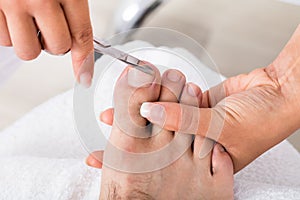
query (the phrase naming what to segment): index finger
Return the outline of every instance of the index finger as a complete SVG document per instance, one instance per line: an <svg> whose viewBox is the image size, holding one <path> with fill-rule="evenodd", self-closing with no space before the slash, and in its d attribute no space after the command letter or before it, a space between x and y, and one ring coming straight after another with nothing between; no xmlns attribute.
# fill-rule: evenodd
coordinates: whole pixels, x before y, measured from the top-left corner
<svg viewBox="0 0 300 200"><path fill-rule="evenodd" d="M90 86L94 70L94 61L93 38L93 33L89 13L88 0L61 0L61 4L63 8L69 27L72 39L72 45L71 49L74 72L78 82L86 87Z"/></svg>
<svg viewBox="0 0 300 200"><path fill-rule="evenodd" d="M224 127L226 126L226 111L221 108L216 109L214 108L199 108L182 104L166 102L157 102L151 103L147 102L142 104L140 111L141 115L147 119L152 123L157 125L162 128L170 131L174 131L187 134L198 135L209 138L213 140L218 141L219 138L224 131Z"/></svg>

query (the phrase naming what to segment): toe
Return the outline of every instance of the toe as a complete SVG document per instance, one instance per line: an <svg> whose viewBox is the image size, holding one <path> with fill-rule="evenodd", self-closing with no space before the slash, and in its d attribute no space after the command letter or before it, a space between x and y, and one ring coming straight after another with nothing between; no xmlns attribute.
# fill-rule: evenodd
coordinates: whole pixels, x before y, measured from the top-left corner
<svg viewBox="0 0 300 200"><path fill-rule="evenodd" d="M104 122L112 123L112 130L110 136L110 138L105 150L107 157L114 157L116 155L120 155L124 152L129 152L140 153L148 151L147 147L149 143L148 139L151 135L151 127L147 124L147 120L140 115L140 108L143 102L150 101L157 101L160 93L161 81L160 73L157 68L149 64L146 64L154 70L154 74L150 75L129 66L124 70L115 84L114 93L114 104L113 119L111 119L109 115L102 115L101 118ZM114 162L108 160L106 159L106 162Z"/></svg>
<svg viewBox="0 0 300 200"><path fill-rule="evenodd" d="M228 179L226 178L231 177L230 179L232 178L233 174L233 166L232 161L229 155L225 150L223 146L217 143L214 147L213 151L212 160L212 168L213 176L215 177L219 177L223 179ZM225 175L227 174L228 176Z"/></svg>
<svg viewBox="0 0 300 200"><path fill-rule="evenodd" d="M192 83L187 83L183 90L180 100L180 103L183 104L198 107L201 105L202 96L202 92L200 88L196 85Z"/></svg>
<svg viewBox="0 0 300 200"><path fill-rule="evenodd" d="M109 109L108 109L102 112L101 113L99 118L101 119L99 120L106 124L111 126L113 124L114 110L115 109L111 108Z"/></svg>
<svg viewBox="0 0 300 200"><path fill-rule="evenodd" d="M186 81L184 74L179 71L174 69L170 69L165 72L162 76L161 86L161 90L159 100L161 102L178 102ZM160 148L168 143L172 140L174 136L173 132L161 129L161 128L155 125L153 126L152 135L153 139L156 146L156 148Z"/></svg>
<svg viewBox="0 0 300 200"><path fill-rule="evenodd" d="M98 169L102 168L103 159L103 155L104 151L96 151L92 153L87 157L86 162L86 164L91 167L98 168L100 168Z"/></svg>
<svg viewBox="0 0 300 200"><path fill-rule="evenodd" d="M157 101L160 93L160 74L158 70L153 66L150 67L155 71L154 75L150 75L131 67L127 67L123 72L117 82L115 87L114 94L114 117L113 124L117 126L121 129L123 133L130 135L140 131L138 130L146 126L147 122L140 114L140 108L143 102L150 101ZM137 135L131 135L133 136L139 136Z"/></svg>
<svg viewBox="0 0 300 200"><path fill-rule="evenodd" d="M200 136L195 136L194 139L194 144L191 145L190 153L192 154L197 163L197 167L201 170L203 174L205 174L209 176L211 175L211 150L213 147L214 143L215 142L211 140ZM202 93L201 89L196 85L192 83L187 83L183 91L180 99L180 103L183 104L198 107L201 105ZM176 134L176 138L177 137L185 138L187 140L188 137L192 137L191 135L183 134ZM188 122L183 122L186 123L190 123Z"/></svg>
<svg viewBox="0 0 300 200"><path fill-rule="evenodd" d="M228 198L225 199L233 199L233 181L234 183L233 176L233 166L232 161L229 155L225 150L220 144L216 144L214 147L213 151L212 160L212 168L214 184L221 190L222 190L223 196L223 198L225 194Z"/></svg>
<svg viewBox="0 0 300 200"><path fill-rule="evenodd" d="M162 85L161 92L159 100L161 102L179 102L179 98L181 94L185 84L186 80L185 76L181 72L177 70L171 69L172 70L168 70L163 74L162 79Z"/></svg>

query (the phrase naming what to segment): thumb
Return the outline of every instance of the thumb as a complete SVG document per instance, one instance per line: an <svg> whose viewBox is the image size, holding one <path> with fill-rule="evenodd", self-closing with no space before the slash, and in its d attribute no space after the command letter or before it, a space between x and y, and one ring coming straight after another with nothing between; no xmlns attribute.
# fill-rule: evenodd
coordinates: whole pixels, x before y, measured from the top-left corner
<svg viewBox="0 0 300 200"><path fill-rule="evenodd" d="M199 135L203 137L207 137L216 141L217 141L223 129L225 122L225 113L224 109L218 109L218 107L210 108L199 108L191 106L176 103L160 102L154 103L143 103L140 110L141 115L150 121L150 122L170 131L175 131L188 134Z"/></svg>

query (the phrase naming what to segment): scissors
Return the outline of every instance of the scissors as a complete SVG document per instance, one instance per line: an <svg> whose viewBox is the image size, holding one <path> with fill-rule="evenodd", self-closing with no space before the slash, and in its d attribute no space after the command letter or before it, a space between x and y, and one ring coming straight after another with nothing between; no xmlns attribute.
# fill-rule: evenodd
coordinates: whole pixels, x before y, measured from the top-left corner
<svg viewBox="0 0 300 200"><path fill-rule="evenodd" d="M103 40L98 39L94 37L94 48L95 52L110 56L123 62L132 66L138 70L150 75L154 75L154 72L152 68L146 65L139 65L143 62L142 61L135 57L129 54L117 49L113 47L107 42Z"/></svg>

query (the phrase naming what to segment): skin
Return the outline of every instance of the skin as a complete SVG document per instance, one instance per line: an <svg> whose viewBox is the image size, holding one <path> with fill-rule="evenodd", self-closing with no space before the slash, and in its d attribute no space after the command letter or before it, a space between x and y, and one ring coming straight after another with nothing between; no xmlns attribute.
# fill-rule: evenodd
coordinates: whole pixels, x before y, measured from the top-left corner
<svg viewBox="0 0 300 200"><path fill-rule="evenodd" d="M41 31L43 46L47 52L57 55L64 54L71 49L74 72L79 82L82 74L84 74L84 84L89 87L93 73L93 37L92 28L89 15L88 0L49 0L45 1L41 0L0 0L0 46L13 46L17 55L24 60L31 60L35 58L40 54L42 47L37 36L38 29Z"/></svg>
<svg viewBox="0 0 300 200"><path fill-rule="evenodd" d="M215 87L204 93L202 101L202 108L195 108L172 103L155 103L162 106L166 116L166 124L156 123L166 129L176 131L180 130L186 133L193 133L210 138L217 141L225 147L233 159L235 172L240 170L263 153L286 138L300 128L300 95L300 27L299 25L291 39L276 59L268 66L264 68L254 70L248 74L236 76ZM208 130L210 124L214 125L223 123L223 128L217 131L213 129ZM191 125L187 127L185 125L191 117L193 118ZM199 114L195 117L191 116L195 113ZM148 120L154 123L150 116Z"/></svg>
<svg viewBox="0 0 300 200"><path fill-rule="evenodd" d="M300 95L300 26L298 26L294 34L279 55L269 66L255 70L249 73L230 78L221 84L207 91L203 94L201 108L197 108L172 102L157 102L151 105L161 106L165 119L154 120L151 116L146 117L149 121L168 130L175 131L180 131L183 133L199 135L213 139L223 145L232 158L234 165L234 171L237 172L243 168L263 153L282 141L300 128ZM102 121L108 122L112 121L113 113L113 109L109 109L101 114ZM90 156L87 160L92 162ZM210 124L212 129L208 131ZM160 123L164 120L164 124ZM217 127L221 129L213 129Z"/></svg>
<svg viewBox="0 0 300 200"><path fill-rule="evenodd" d="M214 150L200 159L199 154L202 146L206 140L200 136L196 136L193 144L185 150L180 158L161 169L152 171L145 173L133 173L123 172L107 165L106 159L114 158L113 152L108 148L105 149L104 158L102 152L97 152L90 157L89 161L98 160L103 161L104 165L97 165L102 168L101 192L100 199L136 199L233 199L233 168L231 159L222 146L218 144L214 146ZM124 70L117 83L115 88L114 103L115 107L114 114L114 118L109 122L112 122L112 131L109 139L110 143L126 152L137 153L144 153L156 151L167 145L175 136L180 137L178 145L181 145L193 137L181 133L162 130L157 134L147 138L138 138L128 135L137 130L134 124L146 125L147 120L139 115L139 109L143 101L155 101L178 102L196 107L201 104L202 97L202 93L199 87L191 83L186 84L184 75L178 71L174 70L165 71L161 79L158 70L153 67L157 74L152 82L148 80L145 74L139 74L135 77L130 75L133 69L129 68ZM145 80L149 81L137 87L129 84L129 79L139 79L139 84ZM123 156L120 165L131 166L132 162L128 161L126 156ZM177 81L170 81L168 74L174 74L171 76L180 79ZM194 91L194 95L190 95L188 91L189 86ZM150 133L155 130L159 127L154 126ZM125 125L128 129L122 129ZM214 143L210 142L212 148Z"/></svg>

